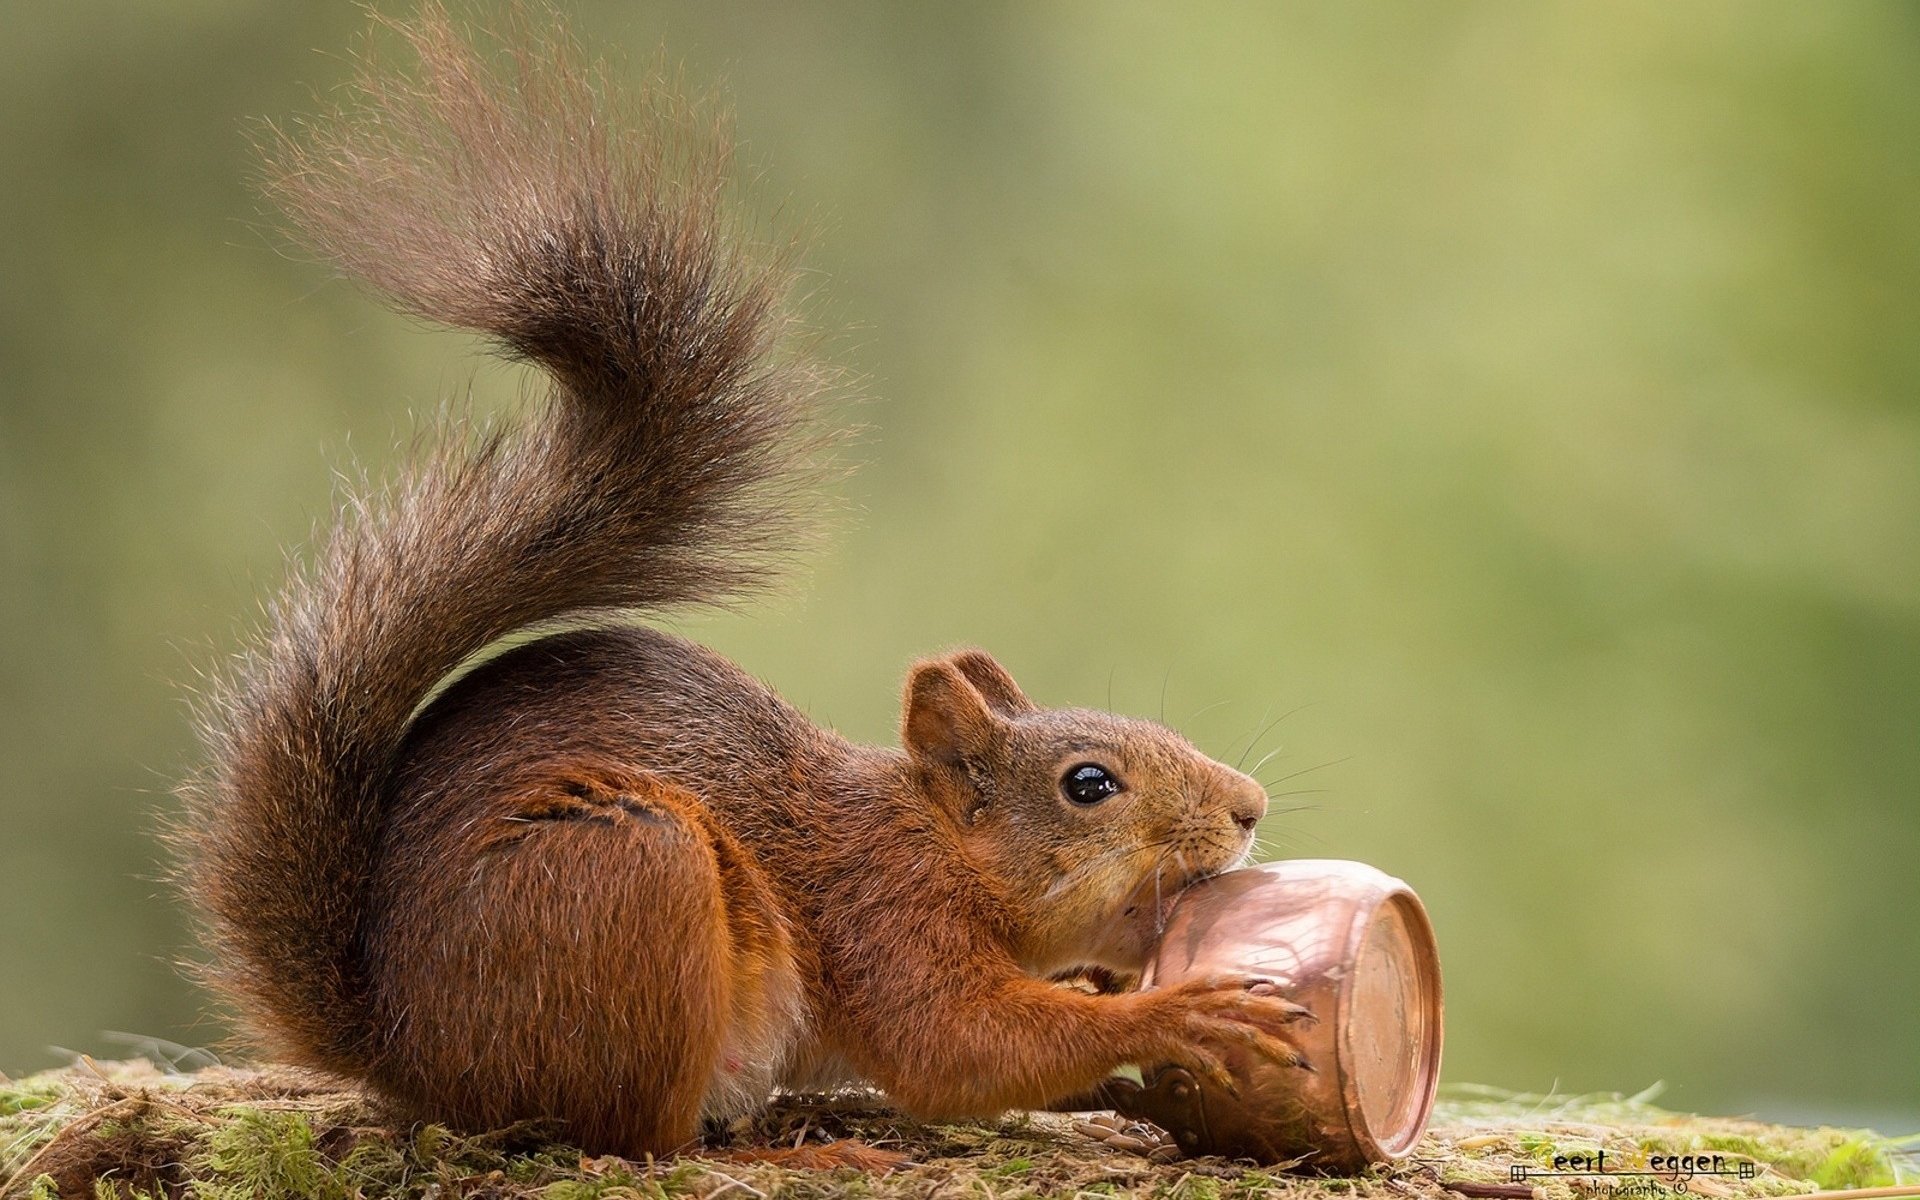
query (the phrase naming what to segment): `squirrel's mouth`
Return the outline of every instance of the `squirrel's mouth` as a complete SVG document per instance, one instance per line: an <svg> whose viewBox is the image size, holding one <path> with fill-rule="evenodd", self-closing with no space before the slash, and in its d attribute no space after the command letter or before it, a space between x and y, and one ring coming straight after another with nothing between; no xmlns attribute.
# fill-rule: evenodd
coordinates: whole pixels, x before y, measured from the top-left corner
<svg viewBox="0 0 1920 1200"><path fill-rule="evenodd" d="M1162 862L1137 886L1122 913L1123 919L1132 920L1145 913L1150 916L1154 936L1158 937L1164 930L1167 918L1180 895L1195 884L1223 873L1223 868L1207 867L1189 868L1170 873Z"/></svg>

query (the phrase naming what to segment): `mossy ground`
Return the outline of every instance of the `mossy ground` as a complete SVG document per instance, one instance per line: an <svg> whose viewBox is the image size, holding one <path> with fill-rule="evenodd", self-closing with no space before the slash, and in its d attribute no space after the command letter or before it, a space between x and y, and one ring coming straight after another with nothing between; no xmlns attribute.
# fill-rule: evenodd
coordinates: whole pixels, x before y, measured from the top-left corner
<svg viewBox="0 0 1920 1200"><path fill-rule="evenodd" d="M1021 1114L992 1123L922 1125L887 1112L866 1096L795 1097L715 1138L713 1154L845 1136L909 1155L912 1164L884 1176L855 1170L801 1171L760 1163L693 1157L654 1162L584 1157L539 1126L524 1125L477 1136L388 1121L365 1097L318 1078L283 1070L212 1069L189 1075L164 1073L144 1063L83 1064L0 1085L0 1198L49 1200L53 1197L192 1197L198 1200L351 1200L362 1197L612 1200L692 1198L966 1197L1001 1200L1043 1195L1181 1200L1459 1200L1444 1183L1505 1183L1512 1163L1549 1165L1554 1156L1606 1148L1612 1163L1644 1162L1646 1154L1716 1151L1756 1162L1754 1178L1694 1179L1686 1193L1712 1200L1914 1182L1917 1173L1901 1147L1863 1131L1791 1128L1667 1113L1635 1097L1540 1098L1468 1091L1443 1101L1430 1134L1413 1160L1354 1179L1318 1179L1217 1159L1189 1159L1161 1165L1081 1136L1064 1115ZM1568 1184L1551 1180L1535 1192L1543 1200L1572 1200Z"/></svg>

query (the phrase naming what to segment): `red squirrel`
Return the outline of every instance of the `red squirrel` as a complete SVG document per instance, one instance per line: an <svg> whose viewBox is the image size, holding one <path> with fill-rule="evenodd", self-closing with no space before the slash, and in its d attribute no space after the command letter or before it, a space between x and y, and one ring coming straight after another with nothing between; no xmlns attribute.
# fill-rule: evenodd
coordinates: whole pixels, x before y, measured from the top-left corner
<svg viewBox="0 0 1920 1200"><path fill-rule="evenodd" d="M1051 981L1078 968L1136 976L1172 897L1189 881L1242 863L1268 802L1262 787L1159 724L1096 711L1038 706L988 653L967 649L915 662L906 678L900 749L855 744L820 726L720 655L630 617L737 598L767 578L797 511L831 375L794 347L789 256L758 248L728 217L723 123L660 88L622 102L547 18L526 21L498 55L432 4L397 27L418 64L400 72L369 65L343 108L273 139L267 187L305 245L416 317L481 332L552 382L522 424L482 431L450 417L389 489L348 501L311 565L295 569L261 636L201 706L206 769L183 789L183 877L211 955L206 974L257 1044L287 1060L352 1078L406 1112L471 1129L542 1117L592 1153L665 1154L693 1143L704 1121L754 1110L777 1090L866 1081L908 1113L932 1119L1039 1106L1093 1087L1123 1065L1180 1064L1217 1080L1232 1044L1307 1070L1288 1029L1306 1014L1256 978L1097 994ZM521 644L469 665L512 634Z"/></svg>

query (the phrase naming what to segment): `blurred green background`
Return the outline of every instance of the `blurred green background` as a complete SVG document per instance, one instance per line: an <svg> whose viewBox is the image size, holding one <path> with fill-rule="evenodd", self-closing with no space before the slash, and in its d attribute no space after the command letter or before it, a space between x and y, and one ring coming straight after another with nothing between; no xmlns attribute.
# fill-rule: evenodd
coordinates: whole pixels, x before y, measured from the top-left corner
<svg viewBox="0 0 1920 1200"><path fill-rule="evenodd" d="M1920 1125L1920 17L1915 4L598 4L581 7L581 32L645 65L663 43L694 79L726 78L763 197L819 228L809 259L844 359L871 380L863 470L841 487L853 515L785 593L741 616L678 620L851 735L891 738L901 669L914 654L964 641L990 646L1040 699L1159 713L1229 759L1273 717L1265 775L1307 809L1268 820L1279 853L1366 858L1414 882L1437 918L1449 983L1448 1077L1532 1090L1636 1089L1663 1079L1674 1107ZM353 4L210 0L139 4L10 5L0 41L0 635L0 1069L33 1070L73 1051L124 1053L110 1030L204 1046L223 1028L171 966L188 934L158 875L153 827L191 753L182 687L234 641L330 499L330 469L349 455L385 464L414 412L465 386L507 405L522 382L459 336L421 332L313 266L281 256L248 189L247 120L309 110L364 23Z"/></svg>

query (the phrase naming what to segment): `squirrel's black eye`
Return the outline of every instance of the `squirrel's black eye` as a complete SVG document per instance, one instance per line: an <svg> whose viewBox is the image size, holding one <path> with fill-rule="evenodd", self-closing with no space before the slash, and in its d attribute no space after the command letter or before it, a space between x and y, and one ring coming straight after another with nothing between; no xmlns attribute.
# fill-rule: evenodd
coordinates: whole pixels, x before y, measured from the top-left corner
<svg viewBox="0 0 1920 1200"><path fill-rule="evenodd" d="M1079 805L1093 805L1110 797L1123 790L1120 781L1106 769L1091 763L1083 763L1068 769L1062 780L1062 788L1068 799Z"/></svg>

